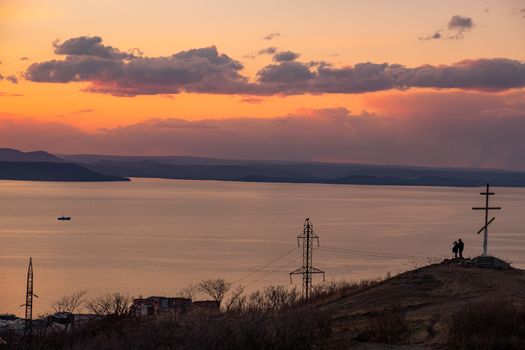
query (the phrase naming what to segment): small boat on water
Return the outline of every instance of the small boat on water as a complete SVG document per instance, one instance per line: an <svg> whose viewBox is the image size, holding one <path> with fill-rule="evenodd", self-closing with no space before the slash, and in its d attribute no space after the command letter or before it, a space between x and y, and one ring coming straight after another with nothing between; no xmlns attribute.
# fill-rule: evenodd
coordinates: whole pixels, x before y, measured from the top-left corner
<svg viewBox="0 0 525 350"><path fill-rule="evenodd" d="M62 217L58 217L57 220L62 221L67 221L71 220L71 217L67 216L60 216Z"/></svg>

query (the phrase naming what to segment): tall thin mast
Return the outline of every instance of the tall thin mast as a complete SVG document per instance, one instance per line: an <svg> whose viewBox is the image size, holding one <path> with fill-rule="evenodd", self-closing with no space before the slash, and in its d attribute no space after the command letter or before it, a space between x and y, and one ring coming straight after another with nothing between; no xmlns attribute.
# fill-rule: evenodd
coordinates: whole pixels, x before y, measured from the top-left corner
<svg viewBox="0 0 525 350"><path fill-rule="evenodd" d="M33 295L34 295L33 290L33 281L34 283L33 274L32 257L30 257L27 275L26 299L25 306L25 323L24 334L30 336L32 335L32 317Z"/></svg>

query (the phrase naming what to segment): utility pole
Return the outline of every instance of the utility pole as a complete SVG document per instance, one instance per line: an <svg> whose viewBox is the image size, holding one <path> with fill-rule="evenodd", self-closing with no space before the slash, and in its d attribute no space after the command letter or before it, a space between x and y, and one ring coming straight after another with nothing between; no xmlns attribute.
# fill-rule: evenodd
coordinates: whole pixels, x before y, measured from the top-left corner
<svg viewBox="0 0 525 350"><path fill-rule="evenodd" d="M488 219L489 210L501 210L501 207L489 207L489 196L495 195L495 193L489 191L490 187L490 183L486 183L486 192L482 192L479 194L485 196L485 207L472 207L473 210L485 210L485 223L483 227L476 233L479 234L483 231L484 232L483 251L483 256L488 256L488 227L495 219L495 217L489 220Z"/></svg>
<svg viewBox="0 0 525 350"><path fill-rule="evenodd" d="M33 296L39 297L33 293L33 274L32 257L30 257L27 276L26 299L26 303L20 306L25 306L25 319L24 336L31 337L32 333L32 316Z"/></svg>
<svg viewBox="0 0 525 350"><path fill-rule="evenodd" d="M304 223L303 233L297 237L299 248L302 240L303 256L303 266L291 272L290 273L290 281L292 284L292 275L299 274L303 276L302 291L303 298L306 300L310 299L312 284L312 274L323 274L323 282L325 279L325 272L312 266L313 248L313 241L316 240L319 247L319 237L314 233L313 226L309 218L307 218Z"/></svg>

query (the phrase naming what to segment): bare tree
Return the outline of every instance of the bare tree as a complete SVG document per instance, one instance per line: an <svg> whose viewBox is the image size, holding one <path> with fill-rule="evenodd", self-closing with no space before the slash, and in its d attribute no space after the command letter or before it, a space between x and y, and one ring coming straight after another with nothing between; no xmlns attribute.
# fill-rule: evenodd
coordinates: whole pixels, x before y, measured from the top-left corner
<svg viewBox="0 0 525 350"><path fill-rule="evenodd" d="M73 313L78 310L79 310L82 305L86 300L82 298L87 294L87 290L81 290L69 295L63 296L54 302L53 302L51 306L54 312L64 312Z"/></svg>
<svg viewBox="0 0 525 350"><path fill-rule="evenodd" d="M246 302L246 297L244 294L245 290L245 286L240 285L235 288L235 289L226 303L226 311L236 311L240 312L244 309Z"/></svg>
<svg viewBox="0 0 525 350"><path fill-rule="evenodd" d="M289 289L283 286L268 286L262 291L256 291L250 295L247 301L247 308L256 311L276 311L291 306L299 300L299 294L295 288Z"/></svg>
<svg viewBox="0 0 525 350"><path fill-rule="evenodd" d="M217 302L220 310L221 303L225 295L229 290L232 284L228 282L221 278L217 279L212 279L204 280L199 283L199 289L203 292L207 294L211 297Z"/></svg>
<svg viewBox="0 0 525 350"><path fill-rule="evenodd" d="M192 299L199 291L199 285L193 284L194 283L190 284L186 287L182 289L181 290L179 293L180 296L184 298Z"/></svg>
<svg viewBox="0 0 525 350"><path fill-rule="evenodd" d="M93 313L100 316L122 316L127 315L130 311L132 299L129 295L116 292L115 293L103 295L93 299L89 300L86 304L87 309Z"/></svg>

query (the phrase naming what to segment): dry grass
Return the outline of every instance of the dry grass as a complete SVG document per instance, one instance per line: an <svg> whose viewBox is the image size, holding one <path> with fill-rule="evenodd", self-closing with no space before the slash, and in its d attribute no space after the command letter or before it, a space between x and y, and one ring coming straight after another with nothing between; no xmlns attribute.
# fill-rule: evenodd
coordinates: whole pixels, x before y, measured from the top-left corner
<svg viewBox="0 0 525 350"><path fill-rule="evenodd" d="M267 312L249 311L241 315L227 314L208 316L197 313L174 316L137 318L129 317L122 323L107 319L94 320L83 327L79 327L69 332L49 332L45 334L36 334L30 349L115 350L141 349L145 350L162 349L313 349L319 348L321 343L330 335L330 322L329 317L313 310L282 311L280 312ZM5 349L19 349L22 344L16 344L8 339L12 346Z"/></svg>
<svg viewBox="0 0 525 350"><path fill-rule="evenodd" d="M452 315L448 326L449 330L447 343L448 349L459 350L522 350L525 346L525 309L523 306L519 307L507 301L500 301L498 302L491 302L469 303Z"/></svg>
<svg viewBox="0 0 525 350"><path fill-rule="evenodd" d="M246 295L242 293L224 307L225 312L213 315L190 313L179 315L136 318L125 315L118 316L104 315L83 326L78 326L67 332L56 331L36 332L34 349L70 349L74 350L109 349L287 349L348 348L355 345L363 349L372 344L405 344L405 348L436 346L454 350L524 349L525 340L525 270L498 270L442 264L437 264L406 272L388 279L373 279L355 283L343 282L328 282L315 288L311 302L305 304L296 290L280 286L271 286L261 291ZM18 349L17 334L1 335L11 346L4 349ZM495 303L486 300L506 300Z"/></svg>
<svg viewBox="0 0 525 350"><path fill-rule="evenodd" d="M368 327L369 341L378 342L388 344L396 344L404 342L406 340L409 333L409 327L406 318L406 313L400 310L398 310L394 307L390 311L386 311L372 318Z"/></svg>

